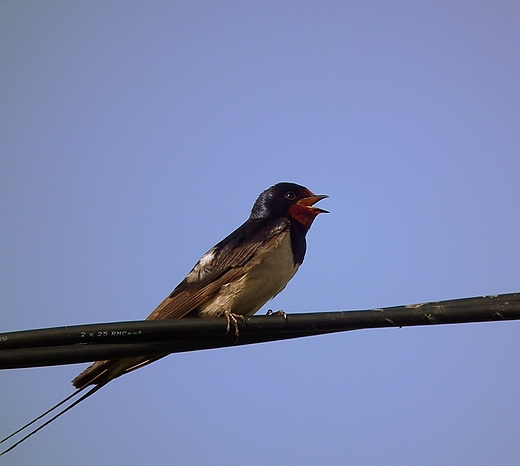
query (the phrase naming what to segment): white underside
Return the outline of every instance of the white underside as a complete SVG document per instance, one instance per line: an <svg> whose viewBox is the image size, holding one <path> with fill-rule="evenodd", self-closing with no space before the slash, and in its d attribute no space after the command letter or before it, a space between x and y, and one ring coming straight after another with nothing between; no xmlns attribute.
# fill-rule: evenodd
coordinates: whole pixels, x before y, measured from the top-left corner
<svg viewBox="0 0 520 466"><path fill-rule="evenodd" d="M294 262L290 241L290 236L288 232L276 249L265 252L256 266L245 275L232 283L225 284L216 296L205 305L203 309L199 310L199 314L206 316L220 316L226 311L241 315L254 314L268 301L282 291L299 268Z"/></svg>

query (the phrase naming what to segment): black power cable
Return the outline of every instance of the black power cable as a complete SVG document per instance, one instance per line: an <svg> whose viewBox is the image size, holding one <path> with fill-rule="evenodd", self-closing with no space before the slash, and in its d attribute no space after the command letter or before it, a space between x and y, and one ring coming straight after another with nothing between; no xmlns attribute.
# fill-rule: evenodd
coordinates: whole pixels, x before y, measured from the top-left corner
<svg viewBox="0 0 520 466"><path fill-rule="evenodd" d="M232 332L226 333L226 318L189 318L184 319L106 323L0 333L0 369L7 369L67 364L136 356L148 356L257 343L360 329L510 320L520 319L520 293L477 297L367 310L260 316L247 317L241 326L238 338Z"/></svg>

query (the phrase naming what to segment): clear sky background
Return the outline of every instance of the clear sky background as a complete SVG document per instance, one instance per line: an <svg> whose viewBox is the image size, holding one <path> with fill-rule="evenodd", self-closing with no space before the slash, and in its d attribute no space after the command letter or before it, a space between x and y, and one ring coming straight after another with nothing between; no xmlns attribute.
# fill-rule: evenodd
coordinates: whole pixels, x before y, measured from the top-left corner
<svg viewBox="0 0 520 466"><path fill-rule="evenodd" d="M309 234L307 257L296 277L269 306L289 313L357 309L520 291L519 237L520 157L520 2L455 2L141 2L13 1L0 2L0 327L2 331L144 318L180 281L201 255L245 220L258 193L278 181L294 181L331 197L319 204L332 212L318 217ZM222 464L520 465L520 322L506 322L361 331L251 346L174 355L113 382L0 461L15 466ZM3 437L71 392L70 381L85 365L0 372L0 433Z"/></svg>

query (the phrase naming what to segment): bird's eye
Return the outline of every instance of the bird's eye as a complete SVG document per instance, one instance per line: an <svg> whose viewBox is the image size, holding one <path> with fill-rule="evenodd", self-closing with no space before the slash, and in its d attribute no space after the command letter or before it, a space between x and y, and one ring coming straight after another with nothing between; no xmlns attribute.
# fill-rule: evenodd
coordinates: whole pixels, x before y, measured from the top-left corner
<svg viewBox="0 0 520 466"><path fill-rule="evenodd" d="M285 193L284 197L289 200L294 200L296 197L295 193L291 191L290 191L286 193Z"/></svg>

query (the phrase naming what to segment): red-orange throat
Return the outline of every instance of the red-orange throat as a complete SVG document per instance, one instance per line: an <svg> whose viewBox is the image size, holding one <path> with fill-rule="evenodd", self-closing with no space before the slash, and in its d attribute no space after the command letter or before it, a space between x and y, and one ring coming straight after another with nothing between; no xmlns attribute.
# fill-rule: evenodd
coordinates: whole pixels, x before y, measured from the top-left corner
<svg viewBox="0 0 520 466"><path fill-rule="evenodd" d="M314 206L317 202L328 197L327 195L315 195L310 192L310 196L307 197L300 200L289 208L289 215L295 220L302 224L306 229L310 228L316 216L321 213L329 213L328 211Z"/></svg>

